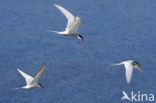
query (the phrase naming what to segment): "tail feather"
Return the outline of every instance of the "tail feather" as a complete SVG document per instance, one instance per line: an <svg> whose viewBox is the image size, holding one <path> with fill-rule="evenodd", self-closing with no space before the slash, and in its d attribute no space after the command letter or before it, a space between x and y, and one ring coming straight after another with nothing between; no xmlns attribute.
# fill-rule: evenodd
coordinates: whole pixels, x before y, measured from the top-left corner
<svg viewBox="0 0 156 103"><path fill-rule="evenodd" d="M122 64L124 63L118 63L114 64L111 64L111 66L123 65Z"/></svg>
<svg viewBox="0 0 156 103"><path fill-rule="evenodd" d="M59 34L63 34L64 32L52 31L53 30L48 30L46 31L51 32Z"/></svg>
<svg viewBox="0 0 156 103"><path fill-rule="evenodd" d="M14 88L10 90L15 90L22 89L20 86L19 88Z"/></svg>

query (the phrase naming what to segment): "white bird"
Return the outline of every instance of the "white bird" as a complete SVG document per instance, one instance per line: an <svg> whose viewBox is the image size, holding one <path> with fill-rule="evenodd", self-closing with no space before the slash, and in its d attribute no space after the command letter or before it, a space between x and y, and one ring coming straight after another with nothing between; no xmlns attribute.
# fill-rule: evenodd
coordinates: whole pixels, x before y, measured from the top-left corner
<svg viewBox="0 0 156 103"><path fill-rule="evenodd" d="M135 68L141 72L142 72L142 70L141 66L137 61L131 60L126 60L128 61L124 61L122 62L117 64L113 64L113 66L118 65L124 65L126 70L126 77L127 83L130 83L132 76L133 68Z"/></svg>
<svg viewBox="0 0 156 103"><path fill-rule="evenodd" d="M18 69L17 69L20 74L24 77L26 82L26 86L20 87L24 89L28 89L41 88L45 88L40 84L38 83L39 79L43 76L45 69L45 65L43 64L41 68L40 72L38 72L38 73L34 78L31 76L23 72L22 70ZM20 89L18 88L17 88L15 89Z"/></svg>
<svg viewBox="0 0 156 103"><path fill-rule="evenodd" d="M68 21L65 31L61 32L48 30L51 32L53 32L59 34L63 34L65 36L70 36L75 37L83 41L85 41L81 35L79 34L78 33L78 29L82 22L80 18L81 17L76 16L76 17L71 13L67 10L59 5L55 4L53 5L58 8L66 17Z"/></svg>
<svg viewBox="0 0 156 103"><path fill-rule="evenodd" d="M121 92L123 93L123 98L122 96L121 101L125 99L131 101L131 100L125 91Z"/></svg>

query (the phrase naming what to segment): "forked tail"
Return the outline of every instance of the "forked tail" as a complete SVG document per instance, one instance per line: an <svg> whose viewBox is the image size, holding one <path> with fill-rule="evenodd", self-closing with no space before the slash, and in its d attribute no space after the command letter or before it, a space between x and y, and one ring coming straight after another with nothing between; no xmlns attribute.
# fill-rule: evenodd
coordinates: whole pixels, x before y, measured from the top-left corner
<svg viewBox="0 0 156 103"><path fill-rule="evenodd" d="M63 32L54 31L50 30L46 30L49 32L52 32L58 34L63 34Z"/></svg>
<svg viewBox="0 0 156 103"><path fill-rule="evenodd" d="M111 66L123 65L123 63L117 63L115 64L111 64Z"/></svg>
<svg viewBox="0 0 156 103"><path fill-rule="evenodd" d="M15 90L22 89L20 86L19 88L14 88L10 90Z"/></svg>

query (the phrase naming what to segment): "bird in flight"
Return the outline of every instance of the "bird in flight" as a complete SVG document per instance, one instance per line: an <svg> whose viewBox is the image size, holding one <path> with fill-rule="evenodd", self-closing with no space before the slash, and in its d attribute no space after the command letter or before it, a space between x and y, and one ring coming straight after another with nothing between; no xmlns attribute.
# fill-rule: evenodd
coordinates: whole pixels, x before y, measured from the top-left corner
<svg viewBox="0 0 156 103"><path fill-rule="evenodd" d="M58 8L66 17L68 21L65 31L61 32L48 30L49 32L53 32L59 34L61 34L65 36L71 36L79 39L83 41L85 41L83 37L81 37L83 36L78 33L78 29L80 26L82 22L80 18L81 17L75 16L67 10L61 6L56 4L53 5Z"/></svg>
<svg viewBox="0 0 156 103"><path fill-rule="evenodd" d="M43 64L41 68L41 69L34 78L31 76L23 72L22 70L18 69L16 70L25 78L26 84L26 86L20 87L24 89L29 89L40 88L44 88L39 82L38 84L39 79L43 76L45 69L45 64ZM19 88L14 88L17 89L21 89Z"/></svg>
<svg viewBox="0 0 156 103"><path fill-rule="evenodd" d="M116 64L112 64L113 66L118 65L124 65L125 67L126 73L126 77L127 83L130 83L132 77L133 69L134 68L135 68L139 71L142 72L142 69L140 64L139 63L139 62L132 60L126 60L128 61L124 61L120 63Z"/></svg>

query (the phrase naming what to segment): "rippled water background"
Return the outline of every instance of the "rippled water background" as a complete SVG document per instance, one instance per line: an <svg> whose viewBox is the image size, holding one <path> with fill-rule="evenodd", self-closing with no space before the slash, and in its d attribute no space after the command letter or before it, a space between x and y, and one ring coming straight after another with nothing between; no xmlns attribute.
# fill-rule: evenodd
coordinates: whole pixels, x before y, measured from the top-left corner
<svg viewBox="0 0 156 103"><path fill-rule="evenodd" d="M155 94L156 88L156 28L156 0L0 0L0 82L0 103L76 103L117 103L121 102L122 93L123 89L127 92L134 91L140 91L143 93L151 93ZM82 34L86 41L85 43L74 38L61 36L56 34L47 32L49 30L63 31L66 25L67 21L63 14L58 9L53 6L55 3L60 5L72 12L75 15L80 16L83 22L79 30L80 34ZM25 82L22 76L17 72L16 67L20 68L25 72L34 76L35 76L44 61L46 64L46 68L45 75L41 78L40 83L46 87L45 89L21 90L12 91L13 88L24 86ZM140 73L134 69L132 82L128 85L125 79L125 71L123 66L112 67L110 64L119 62L130 59L137 60L142 64L143 72Z"/></svg>

